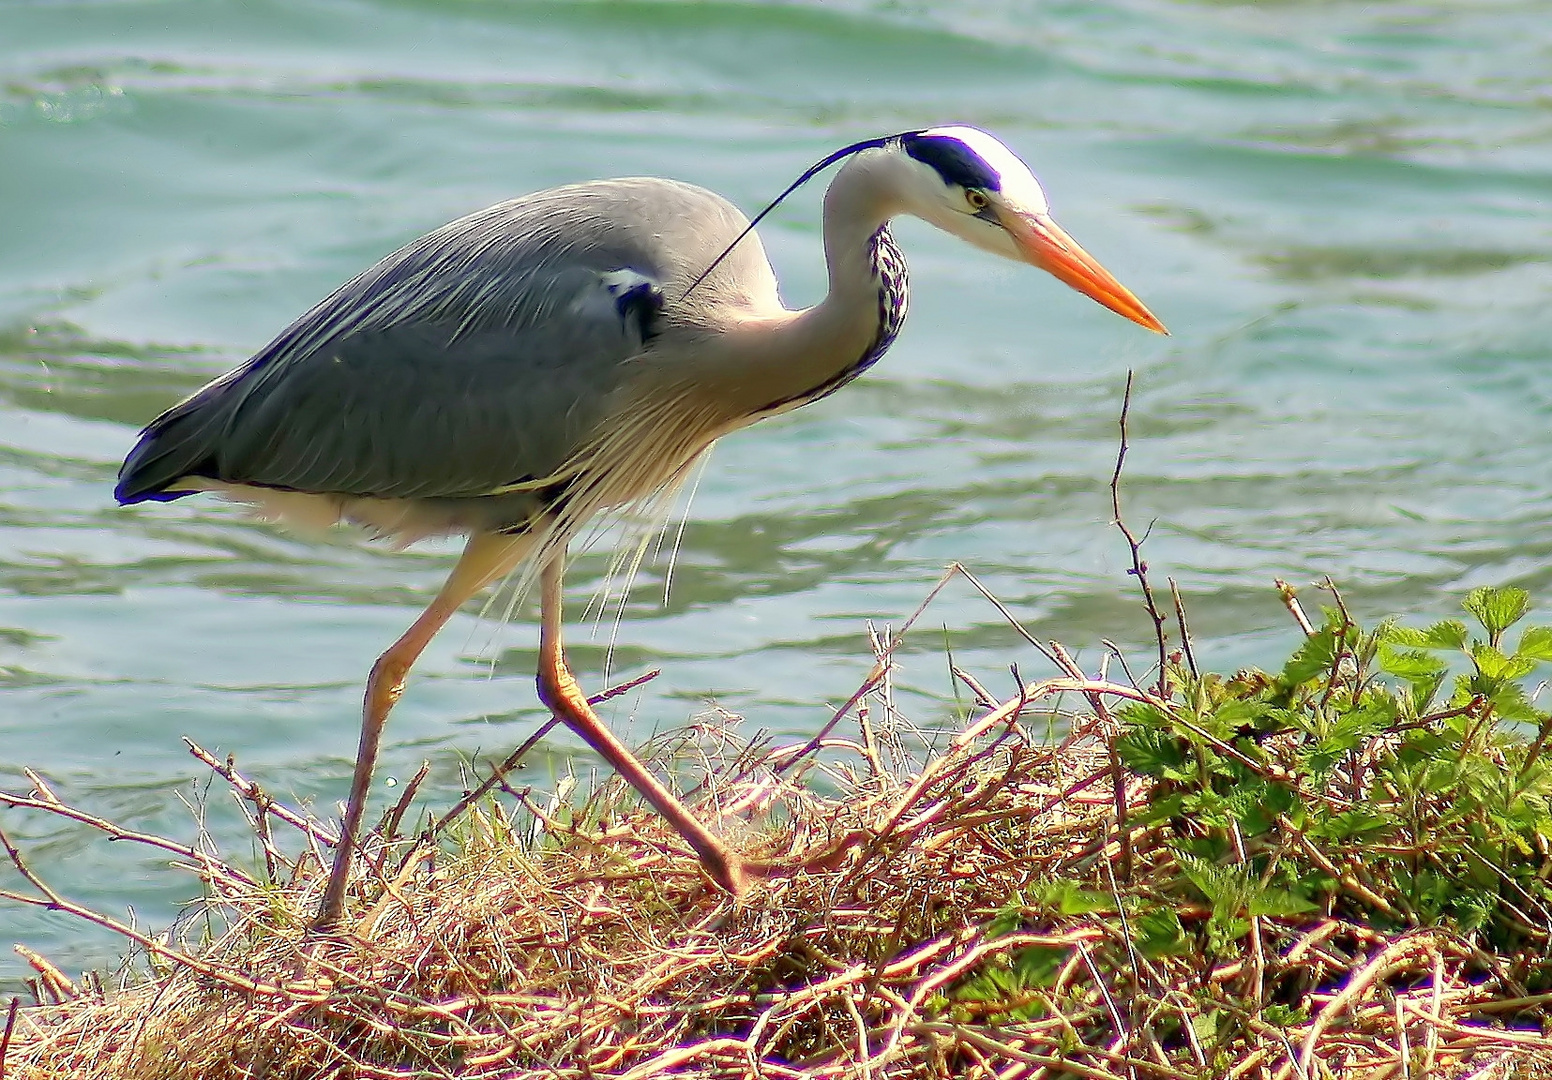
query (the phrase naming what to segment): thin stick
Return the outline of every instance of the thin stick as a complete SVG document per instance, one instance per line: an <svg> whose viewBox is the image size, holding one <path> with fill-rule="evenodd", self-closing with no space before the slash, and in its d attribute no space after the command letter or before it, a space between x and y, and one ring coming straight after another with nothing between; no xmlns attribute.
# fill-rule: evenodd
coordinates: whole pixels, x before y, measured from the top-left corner
<svg viewBox="0 0 1552 1080"><path fill-rule="evenodd" d="M999 702L974 676L960 667L951 665L951 673L968 687L976 696L978 706L985 708L996 708Z"/></svg>
<svg viewBox="0 0 1552 1080"><path fill-rule="evenodd" d="M43 984L49 988L56 1000L61 1003L81 996L81 991L65 973L45 957L24 945L18 943L13 946L14 950L38 972Z"/></svg>
<svg viewBox="0 0 1552 1080"><path fill-rule="evenodd" d="M23 773L34 786L39 796L46 801L57 804L61 803L59 796L55 793L42 776L31 768L24 768Z"/></svg>
<svg viewBox="0 0 1552 1080"><path fill-rule="evenodd" d="M994 595L978 578L961 564L955 562L954 567L988 602L992 604L1021 637L1054 664L1061 664L1058 659L1047 646L1033 636L1017 619L1001 600Z"/></svg>
<svg viewBox="0 0 1552 1080"><path fill-rule="evenodd" d="M1278 592L1280 598L1304 634L1308 637L1314 636L1316 632L1299 603L1295 588L1286 581L1279 578L1274 578L1274 585Z"/></svg>
<svg viewBox="0 0 1552 1080"><path fill-rule="evenodd" d="M29 868L7 833L0 828L0 842L20 874L40 892L42 896L32 896L7 889L0 889L0 898L36 907L64 912L127 938L151 952L239 990L255 994L291 996L299 1000L322 1000L326 995L317 992L296 994L273 983L263 982L198 959L129 926L66 899L50 887Z"/></svg>
<svg viewBox="0 0 1552 1080"><path fill-rule="evenodd" d="M402 819L419 788L428 775L431 767L429 761L423 761L422 765L407 784L403 793L382 819L378 827L378 834L386 841L391 841L397 833Z"/></svg>
<svg viewBox="0 0 1552 1080"><path fill-rule="evenodd" d="M1070 692L1107 694L1133 700L1155 701L1142 692L1106 682L1058 678L1031 684L1022 688L1018 696L1005 702L998 708L955 736L948 749L927 765L897 800L882 822L871 829L876 835L856 864L860 868L895 829L928 788L963 757L974 742L999 724L1012 724L1028 704L1054 693Z"/></svg>
<svg viewBox="0 0 1552 1080"><path fill-rule="evenodd" d="M186 858L205 869L209 876L214 876L218 871L225 876L247 885L256 884L255 879L236 868L220 863L208 854L192 847L158 836L125 829L107 820L72 807L62 802L47 788L39 785L44 798L34 798L0 790L0 804L14 807L39 810L88 825L102 832L114 840L127 840L168 851Z"/></svg>
<svg viewBox="0 0 1552 1080"><path fill-rule="evenodd" d="M542 740L561 720L553 715L510 754L479 786L467 793L435 822L428 831L432 835L438 834L479 799L498 786L504 786L506 777L538 742ZM630 680L607 689L588 698L589 705L596 705L628 692L659 676L661 669L652 669Z"/></svg>
<svg viewBox="0 0 1552 1080"><path fill-rule="evenodd" d="M261 787L238 772L233 761L222 762L185 735L182 740L192 754L221 776L243 797L252 802L261 813L268 813L316 839L327 847L337 847L338 838L315 821L304 817L274 800Z"/></svg>
<svg viewBox="0 0 1552 1080"><path fill-rule="evenodd" d="M252 812L239 804L245 818L249 820L262 849L265 861L267 880L273 883L279 879L278 866L287 862L274 845L268 814L256 809Z"/></svg>
<svg viewBox="0 0 1552 1080"><path fill-rule="evenodd" d="M807 743L771 771L779 778L800 761L819 749L828 735L849 712L886 678L890 664L887 654L900 639L898 635L886 647L886 655L877 661L860 686Z"/></svg>
<svg viewBox="0 0 1552 1080"><path fill-rule="evenodd" d="M1193 677L1199 677L1200 673L1194 655L1192 639L1190 634L1181 593L1174 577L1167 578L1171 593L1178 626L1180 631L1184 655Z"/></svg>
<svg viewBox="0 0 1552 1080"><path fill-rule="evenodd" d="M23 878L47 898L48 905L63 910L66 903L54 890L34 874L23 858L20 852L3 828L0 828L0 841L14 866Z"/></svg>
<svg viewBox="0 0 1552 1080"><path fill-rule="evenodd" d="M1374 983L1408 960L1414 951L1437 943L1434 936L1425 932L1394 941L1361 969L1351 976L1346 986L1312 1018L1296 1062L1301 1070L1307 1074L1315 1061L1321 1035L1334 1021Z"/></svg>
<svg viewBox="0 0 1552 1080"><path fill-rule="evenodd" d="M1085 695L1096 715L1105 727L1104 740L1110 761L1116 829L1123 879L1130 880L1134 863L1126 800L1126 786L1125 771L1115 749L1115 742L1121 733L1121 725L1115 721L1100 693L1090 692ZM1053 640L1050 651L1074 679L1084 680L1087 676L1061 645Z"/></svg>
<svg viewBox="0 0 1552 1080"><path fill-rule="evenodd" d="M439 833L477 801L493 789L504 784L507 774L517 766L530 750L561 722L558 718L552 717L535 731L492 771L491 775L461 798L432 825L429 831L433 836Z"/></svg>
<svg viewBox="0 0 1552 1080"><path fill-rule="evenodd" d="M1142 593L1145 610L1152 621L1157 644L1159 670L1157 692L1160 698L1168 697L1168 659L1164 616L1159 611L1147 578L1147 565L1141 556L1141 541L1134 535L1123 519L1120 495L1120 480L1128 447L1128 421L1134 375L1134 371L1128 370L1119 422L1120 439L1116 463L1110 485L1112 499L1113 521L1125 539L1131 554L1132 566L1127 572L1136 578Z"/></svg>
<svg viewBox="0 0 1552 1080"><path fill-rule="evenodd" d="M904 636L953 577L965 572L960 564L952 563L945 570L914 612L907 618L898 631L891 635L874 665L859 687L808 742L801 749L772 770L778 778L820 748L823 741L840 721L869 693L885 680L890 669L893 652L903 640Z"/></svg>
<svg viewBox="0 0 1552 1080"><path fill-rule="evenodd" d="M8 1007L7 1019L3 1033L0 1037L0 1080L4 1080L5 1072L5 1063L12 1037L20 1005L20 996L13 996Z"/></svg>

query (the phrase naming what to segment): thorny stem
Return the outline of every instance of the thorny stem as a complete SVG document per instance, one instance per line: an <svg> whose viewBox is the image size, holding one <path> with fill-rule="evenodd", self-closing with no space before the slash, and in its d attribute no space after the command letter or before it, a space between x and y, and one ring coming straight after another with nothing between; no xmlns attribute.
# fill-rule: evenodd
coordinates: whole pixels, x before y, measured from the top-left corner
<svg viewBox="0 0 1552 1080"><path fill-rule="evenodd" d="M1100 693L1090 692L1085 695L1096 716L1104 724L1104 738L1110 763L1117 838L1120 853L1121 875L1124 879L1131 879L1133 864L1132 840L1126 805L1126 782L1123 767L1115 748L1115 743L1121 732L1121 725L1115 721ZM1052 641L1050 645L1051 652L1072 677L1081 681L1086 677L1076 663L1059 643Z"/></svg>
<svg viewBox="0 0 1552 1080"><path fill-rule="evenodd" d="M1356 658L1348 644L1350 634L1356 625L1349 614L1342 597L1333 580L1328 575L1318 586L1332 593L1341 621L1341 627L1328 672L1326 684L1319 706L1323 711L1329 704L1341 679L1343 660L1350 660L1356 664Z"/></svg>
<svg viewBox="0 0 1552 1080"><path fill-rule="evenodd" d="M1128 421L1134 374L1129 369L1118 424L1120 433L1118 453L1110 487L1112 498L1113 520L1125 539L1131 553L1132 565L1128 572L1137 579L1143 598L1144 607L1153 623L1158 655L1158 674L1157 697L1167 698L1168 688L1166 619L1159 610L1147 578L1148 567L1141 555L1141 540L1134 535L1123 519L1120 495L1120 480L1128 447Z"/></svg>
<svg viewBox="0 0 1552 1080"><path fill-rule="evenodd" d="M1517 779L1523 779L1539 759L1552 732L1552 715L1541 722L1537 734L1517 775Z"/></svg>

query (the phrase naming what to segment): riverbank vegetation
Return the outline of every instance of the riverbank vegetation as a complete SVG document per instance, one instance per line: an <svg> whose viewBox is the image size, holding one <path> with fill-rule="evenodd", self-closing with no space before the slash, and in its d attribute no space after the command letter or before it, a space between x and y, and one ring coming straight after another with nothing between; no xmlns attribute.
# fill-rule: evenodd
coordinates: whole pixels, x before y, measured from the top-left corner
<svg viewBox="0 0 1552 1080"><path fill-rule="evenodd" d="M760 870L737 900L710 884L684 842L616 780L584 793L567 779L545 794L514 779L547 725L446 809L411 813L424 768L365 840L343 926L326 936L310 929L336 838L329 827L191 743L189 748L246 809L252 849L223 855L203 832L193 844L133 831L62 801L35 772L30 793L0 793L6 812L44 814L169 854L174 870L198 875L205 898L157 936L62 897L0 828L10 870L0 901L64 911L124 936L133 952L116 979L71 976L29 949L31 1001L12 1000L0 1032L0 1080L262 1078L786 1078L972 1077L981 1080L1466 1080L1552 1079L1552 713L1538 699L1552 654L1552 627L1532 624L1524 590L1477 588L1464 599L1464 619L1360 626L1329 581L1313 619L1291 586L1274 583L1300 641L1279 669L1214 673L1198 668L1180 595L1154 592L1138 538L1123 524L1119 483L1127 448L1125 404L1111 498L1157 650L1138 663L1110 649L1096 673L1033 635L962 566L944 574L976 588L1054 673L996 695L991 676L954 667L957 726L924 733L896 710L893 688L903 638L938 590L893 634L869 634L876 662L858 690L806 745L737 740L737 718L719 714L653 749L693 806Z"/></svg>
<svg viewBox="0 0 1552 1080"><path fill-rule="evenodd" d="M1465 601L1467 620L1359 627L1333 590L1324 616L1310 620L1292 589L1281 591L1304 639L1279 671L1198 672L1185 638L1145 680L1086 675L1061 648L1039 643L1060 674L998 698L963 671L964 725L943 745L919 742L891 707L891 641L878 640L875 671L823 738L798 748L735 744L706 726L660 748L710 819L770 870L737 902L711 886L682 842L614 782L577 801L518 786L500 769L439 818L405 826L413 785L369 840L343 933L323 938L307 931L334 838L323 824L277 803L227 762L208 761L251 812L255 854L246 860L128 831L58 801L40 776L33 792L0 797L27 812L64 815L111 836L163 847L208 893L169 934L153 936L70 904L6 841L17 883L7 902L47 905L120 930L141 959L117 985L69 976L35 954L34 1001L10 1011L0 1056L3 1077L515 1077L652 1076L1113 1078L1551 1077L1552 769L1545 750L1552 720L1528 688L1552 655L1552 628L1524 624L1529 600L1519 589L1476 589Z"/></svg>

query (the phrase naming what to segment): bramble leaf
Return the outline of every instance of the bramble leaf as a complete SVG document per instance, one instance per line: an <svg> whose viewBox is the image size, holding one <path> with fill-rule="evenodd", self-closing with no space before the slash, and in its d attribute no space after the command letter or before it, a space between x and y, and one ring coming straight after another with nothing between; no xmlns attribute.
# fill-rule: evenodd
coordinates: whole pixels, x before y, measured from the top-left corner
<svg viewBox="0 0 1552 1080"><path fill-rule="evenodd" d="M1167 956L1189 954L1195 950L1195 946L1187 937L1176 911L1165 908L1156 908L1137 915L1133 918L1132 923L1138 949L1145 956L1151 959L1159 959Z"/></svg>
<svg viewBox="0 0 1552 1080"><path fill-rule="evenodd" d="M1159 779L1184 780L1194 774L1186 744L1170 732L1151 727L1134 727L1116 741L1115 749L1124 764L1134 772Z"/></svg>
<svg viewBox="0 0 1552 1080"><path fill-rule="evenodd" d="M1464 608L1476 618L1494 641L1508 628L1521 619L1529 611L1529 595L1525 590L1510 586L1496 588L1483 586L1472 590L1462 602Z"/></svg>
<svg viewBox="0 0 1552 1080"><path fill-rule="evenodd" d="M1461 620L1442 620L1425 629L1396 626L1387 627L1381 637L1387 643L1403 647L1436 650L1464 649L1468 641L1468 629Z"/></svg>
<svg viewBox="0 0 1552 1080"><path fill-rule="evenodd" d="M1331 628L1327 627L1308 637L1286 663L1281 676L1282 681L1289 686L1297 686L1326 671L1331 667L1335 654L1336 634Z"/></svg>
<svg viewBox="0 0 1552 1080"><path fill-rule="evenodd" d="M1448 665L1444 660L1419 649L1402 651L1387 643L1381 643L1379 651L1380 668L1387 673L1409 681L1419 681L1431 678L1446 670Z"/></svg>
<svg viewBox="0 0 1552 1080"><path fill-rule="evenodd" d="M1539 661L1552 661L1552 627L1534 626L1526 629L1522 635L1516 653L1520 656Z"/></svg>
<svg viewBox="0 0 1552 1080"><path fill-rule="evenodd" d="M1535 660L1519 656L1506 656L1498 649L1488 644L1479 642L1471 648L1471 656L1480 674L1488 679L1496 681L1512 681L1523 677L1531 672L1536 666Z"/></svg>
<svg viewBox="0 0 1552 1080"><path fill-rule="evenodd" d="M1511 682L1499 687L1491 693L1488 699L1497 715L1505 719L1535 723L1544 719L1545 715L1535 708L1521 684Z"/></svg>
<svg viewBox="0 0 1552 1080"><path fill-rule="evenodd" d="M1272 888L1264 888L1249 898L1246 913L1251 916L1292 916L1316 910L1318 905L1288 890Z"/></svg>
<svg viewBox="0 0 1552 1080"><path fill-rule="evenodd" d="M1099 912L1114 913L1117 909L1115 898L1111 894L1084 889L1069 881L1036 882L1028 888L1031 902L1053 910L1062 915L1072 916Z"/></svg>

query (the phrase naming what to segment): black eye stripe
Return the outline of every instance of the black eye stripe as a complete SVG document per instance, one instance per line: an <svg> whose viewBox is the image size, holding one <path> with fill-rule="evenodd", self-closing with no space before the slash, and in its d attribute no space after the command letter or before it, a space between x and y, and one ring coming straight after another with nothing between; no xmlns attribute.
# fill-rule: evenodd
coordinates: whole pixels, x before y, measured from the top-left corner
<svg viewBox="0 0 1552 1080"><path fill-rule="evenodd" d="M948 136L913 133L901 136L901 146L909 156L934 168L947 183L969 188L979 188L996 191L1001 189L1001 176L961 140Z"/></svg>

